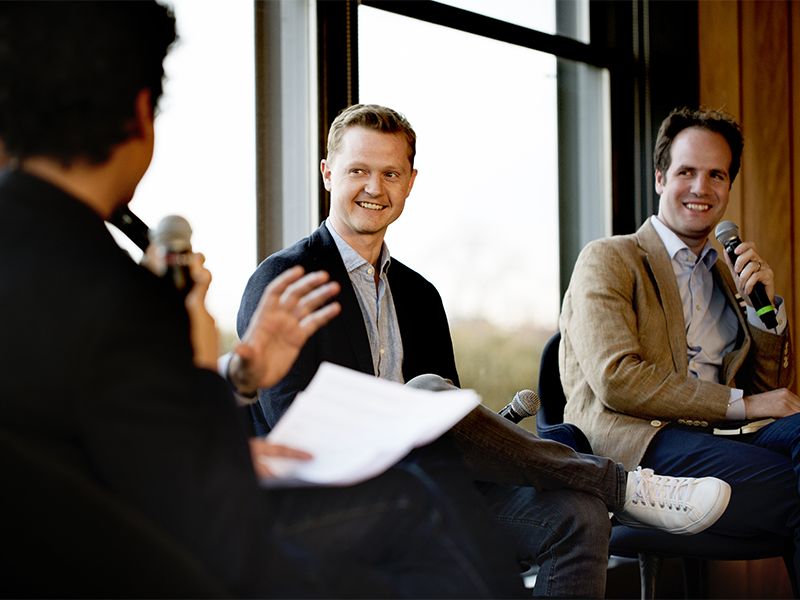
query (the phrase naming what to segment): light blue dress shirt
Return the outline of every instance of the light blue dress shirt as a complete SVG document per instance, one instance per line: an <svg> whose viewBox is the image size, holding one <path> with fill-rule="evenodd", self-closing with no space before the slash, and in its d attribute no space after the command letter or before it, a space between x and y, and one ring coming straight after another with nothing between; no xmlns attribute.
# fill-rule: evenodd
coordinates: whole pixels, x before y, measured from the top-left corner
<svg viewBox="0 0 800 600"><path fill-rule="evenodd" d="M718 258L718 253L707 240L698 258L681 239L656 217L652 216L650 221L663 242L671 260L682 302L687 344L688 369L689 375L708 381L719 382L722 362L725 355L734 349L738 327L738 321L734 310L728 303L724 294L715 284L711 269ZM742 389L732 388L726 418L733 420L745 420L745 409ZM778 334L782 333L786 325L786 316L782 300L776 296L778 324ZM747 317L749 323L763 330L768 331L752 308L748 304Z"/></svg>
<svg viewBox="0 0 800 600"><path fill-rule="evenodd" d="M403 349L398 320L387 275L391 260L387 244L383 244L378 264L381 265L377 286L375 279L375 269L372 264L359 255L334 229L330 222L326 219L325 224L332 236L343 261L356 294L365 324L370 344L375 376L404 384L402 371L403 357Z"/></svg>

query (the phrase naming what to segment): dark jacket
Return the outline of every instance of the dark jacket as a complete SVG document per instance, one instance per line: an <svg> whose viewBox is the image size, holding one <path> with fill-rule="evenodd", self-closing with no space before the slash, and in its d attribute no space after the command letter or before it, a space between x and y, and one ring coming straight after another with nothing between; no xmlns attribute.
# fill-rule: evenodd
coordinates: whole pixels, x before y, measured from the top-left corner
<svg viewBox="0 0 800 600"><path fill-rule="evenodd" d="M0 321L4 343L0 344L0 430L4 442L12 439L16 448L40 457L43 464L103 496L101 504L121 504L200 561L201 569L217 578L231 594L286 593L274 576L288 567L273 564L263 494L253 474L243 420L224 381L215 373L194 367L186 312L179 296L161 280L134 262L114 241L103 220L85 204L42 180L17 172L0 175ZM78 522L72 518L48 519L54 528L43 532L32 526L17 540L2 534L14 560L30 551L39 561L8 567L36 569L37 576L23 592L38 594L33 582L55 581L44 595L82 595L81 576L114 581L103 567L117 565L120 570L139 574L141 566L128 553L129 547L98 511ZM13 502L15 513L0 515L0 532L13 522L45 523L34 507L43 492L34 487L3 487L4 503ZM55 515L76 499L55 494L48 499ZM187 594L186 590L155 588L138 589L146 595ZM94 593L138 595L136 590L98 586ZM99 562L86 564L85 555ZM75 571L60 567L72 563Z"/></svg>
<svg viewBox="0 0 800 600"><path fill-rule="evenodd" d="M305 389L324 360L366 373L374 373L367 331L357 298L333 238L324 224L307 237L269 257L259 265L247 284L238 314L237 327L240 337L244 333L265 287L279 274L292 266L300 264L308 271L326 270L333 280L341 283L342 289L336 300L343 306L341 314L320 330L308 341L288 375L271 389L259 391L259 402L263 411L253 410L256 433L264 433L273 426L290 405L297 393ZM402 370L406 381L422 373L435 373L459 383L448 323L440 295L431 283L393 257L387 274L401 333L404 357Z"/></svg>

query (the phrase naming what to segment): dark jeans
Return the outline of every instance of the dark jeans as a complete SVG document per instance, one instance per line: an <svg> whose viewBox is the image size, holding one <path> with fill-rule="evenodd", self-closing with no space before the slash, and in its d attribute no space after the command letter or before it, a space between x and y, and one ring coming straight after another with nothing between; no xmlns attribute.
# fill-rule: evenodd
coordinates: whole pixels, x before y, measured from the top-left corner
<svg viewBox="0 0 800 600"><path fill-rule="evenodd" d="M496 520L514 541L519 560L535 562L540 567L533 595L563 598L603 598L605 593L610 529L609 513L623 504L627 475L622 466L606 458L578 453L566 446L534 435L480 406L454 427L452 433L467 464L473 468L477 478L486 482L479 485Z"/></svg>
<svg viewBox="0 0 800 600"><path fill-rule="evenodd" d="M431 445L417 450L384 474L361 484L342 488L311 488L270 491L268 495L275 536L294 553L305 557L312 570L321 565L323 571L311 574L315 578L327 578L323 585L331 597L481 598L522 597L525 593L511 542L496 528L486 505L447 440L441 440Z"/></svg>
<svg viewBox="0 0 800 600"><path fill-rule="evenodd" d="M627 475L622 465L603 457L581 454L562 444L540 438L479 405L449 432L464 461L471 469L496 521L513 541L519 560L534 562L540 567L533 595L566 598L603 598L605 593L610 523L608 512L619 509L623 505ZM453 389L451 384L431 374L410 381L412 386L437 391Z"/></svg>
<svg viewBox="0 0 800 600"><path fill-rule="evenodd" d="M519 560L540 565L533 594L538 597L571 598L603 598L605 594L608 556L608 544L611 526L607 509L597 497L572 490L557 490L540 492L529 486L515 486L481 483L479 487L487 500L498 524L514 541Z"/></svg>
<svg viewBox="0 0 800 600"><path fill-rule="evenodd" d="M655 436L641 462L643 467L649 467L664 475L700 477L715 476L729 483L732 489L730 502L724 514L708 531L736 537L770 535L786 537L794 544L794 573L790 573L794 588L798 591L796 574L800 572L800 494L798 486L800 471L800 414L779 419L755 433L737 436L720 436L686 427L670 426L663 429Z"/></svg>

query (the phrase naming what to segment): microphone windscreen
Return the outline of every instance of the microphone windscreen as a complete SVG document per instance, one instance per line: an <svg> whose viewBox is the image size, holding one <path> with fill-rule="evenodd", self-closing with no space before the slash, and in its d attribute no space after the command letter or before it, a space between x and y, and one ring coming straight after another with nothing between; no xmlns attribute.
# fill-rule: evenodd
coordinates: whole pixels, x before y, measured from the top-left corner
<svg viewBox="0 0 800 600"><path fill-rule="evenodd" d="M541 402L537 394L531 390L525 389L516 393L511 403L513 408L518 414L526 416L534 416L539 410Z"/></svg>
<svg viewBox="0 0 800 600"><path fill-rule="evenodd" d="M717 224L715 231L715 237L721 244L725 245L732 240L739 237L739 230L737 225L731 221L725 220Z"/></svg>
<svg viewBox="0 0 800 600"><path fill-rule="evenodd" d="M192 231L191 227L186 219L177 215L168 215L160 220L157 226L151 233L151 238L153 243L172 252L186 252L191 251L191 239Z"/></svg>

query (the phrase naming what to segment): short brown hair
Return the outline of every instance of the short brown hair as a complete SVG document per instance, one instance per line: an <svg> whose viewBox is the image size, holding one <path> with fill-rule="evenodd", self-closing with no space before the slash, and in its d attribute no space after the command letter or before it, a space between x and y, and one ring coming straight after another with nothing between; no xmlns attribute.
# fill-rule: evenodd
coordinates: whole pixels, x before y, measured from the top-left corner
<svg viewBox="0 0 800 600"><path fill-rule="evenodd" d="M413 169L416 147L416 134L405 116L390 108L374 104L357 104L349 107L340 112L331 125L328 136L327 147L327 157L329 161L342 144L343 135L348 128L358 126L363 127L385 133L399 133L405 136L409 149L409 161Z"/></svg>
<svg viewBox="0 0 800 600"><path fill-rule="evenodd" d="M660 171L665 178L671 163L671 145L677 135L686 128L695 127L702 128L722 135L728 144L732 155L729 171L731 186L740 168L744 141L741 127L732 116L722 111L703 108L693 110L685 107L672 110L660 126L655 145L653 159L655 170Z"/></svg>

